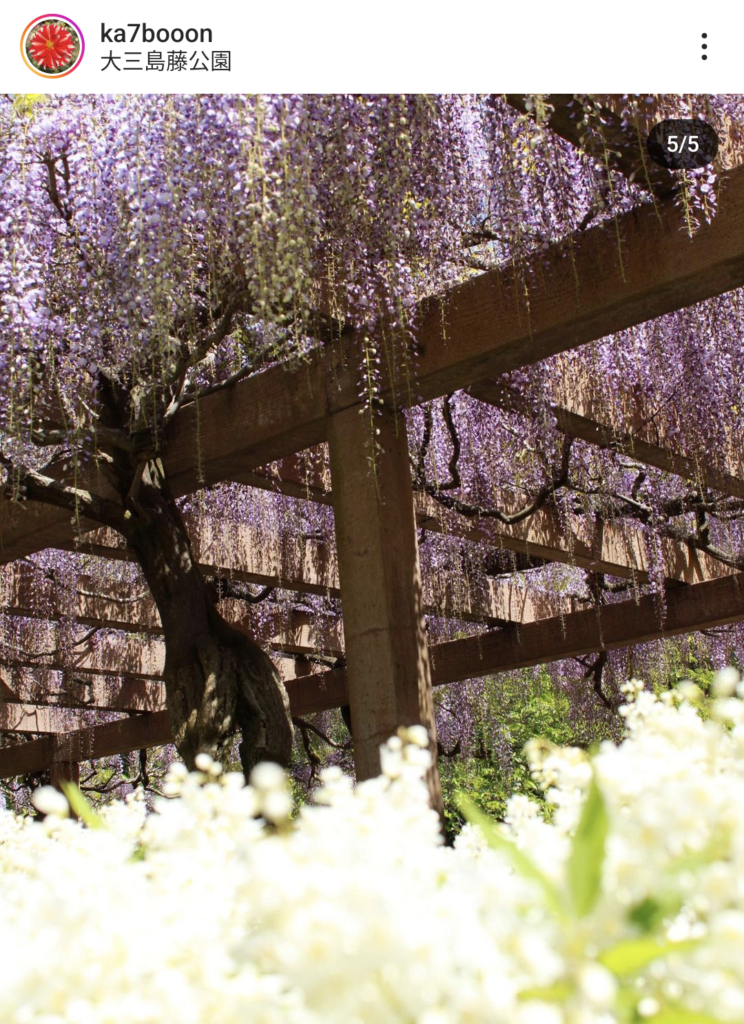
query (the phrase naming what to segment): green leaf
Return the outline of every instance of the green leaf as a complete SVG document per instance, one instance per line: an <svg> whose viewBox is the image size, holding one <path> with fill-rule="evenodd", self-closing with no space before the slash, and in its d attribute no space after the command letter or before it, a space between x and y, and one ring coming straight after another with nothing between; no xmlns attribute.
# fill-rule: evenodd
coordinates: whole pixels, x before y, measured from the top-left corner
<svg viewBox="0 0 744 1024"><path fill-rule="evenodd" d="M572 902L578 918L585 916L595 904L600 892L606 840L609 826L607 812L603 796L594 775L587 796L585 800L567 864L567 879Z"/></svg>
<svg viewBox="0 0 744 1024"><path fill-rule="evenodd" d="M618 976L630 974L637 972L658 958L677 952L685 952L696 948L700 943L700 939L660 942L655 938L645 936L641 938L622 941L601 954L598 959L601 964Z"/></svg>
<svg viewBox="0 0 744 1024"><path fill-rule="evenodd" d="M655 1015L651 1019L654 1024L725 1024L720 1018L714 1017L708 1014L688 1010L681 1008L668 1008Z"/></svg>
<svg viewBox="0 0 744 1024"><path fill-rule="evenodd" d="M678 894L667 893L659 897L647 897L632 907L628 913L628 921L636 926L645 934L653 933L660 927L665 918L669 918L678 912L682 903L682 897Z"/></svg>
<svg viewBox="0 0 744 1024"><path fill-rule="evenodd" d="M517 873L526 879L533 882L542 890L546 903L557 916L565 916L565 908L555 887L527 854L520 850L514 841L501 833L496 824L486 815L477 806L470 798L463 794L458 794L456 800L458 808L468 821L480 828L489 846L505 855Z"/></svg>
<svg viewBox="0 0 744 1024"><path fill-rule="evenodd" d="M63 792L69 803L72 810L79 820L92 829L105 828L103 820L96 812L77 786L73 782L64 781L60 784Z"/></svg>
<svg viewBox="0 0 744 1024"><path fill-rule="evenodd" d="M658 900L652 897L647 897L633 906L628 914L628 920L639 927L645 934L654 931L662 922L664 915L664 908Z"/></svg>
<svg viewBox="0 0 744 1024"><path fill-rule="evenodd" d="M565 1003L574 993L574 988L565 981L559 981L552 985L544 987L524 990L518 994L519 1001L539 1000L544 1002Z"/></svg>

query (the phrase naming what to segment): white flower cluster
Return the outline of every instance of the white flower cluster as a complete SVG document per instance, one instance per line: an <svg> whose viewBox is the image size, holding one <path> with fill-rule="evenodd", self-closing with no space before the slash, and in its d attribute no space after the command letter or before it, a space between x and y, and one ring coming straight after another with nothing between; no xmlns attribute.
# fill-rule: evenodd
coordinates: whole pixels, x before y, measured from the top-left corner
<svg viewBox="0 0 744 1024"><path fill-rule="evenodd" d="M606 743L593 755L532 744L533 769L555 804L550 824L525 797L511 799L506 825L483 822L475 808L454 849L444 847L423 780L429 758L423 729L404 730L383 749L383 775L354 788L339 770L327 770L317 806L303 807L293 820L284 774L272 765L258 766L249 787L202 755L195 774L174 765L167 781L169 795L150 816L138 799L110 806L97 817L70 794L87 827L68 817L68 806L55 791L39 790L34 801L47 818L37 822L0 812L0 1021L49 1024L289 1022L296 1024L365 1024L369 1022L548 1024L609 1024L616 1021L732 1022L744 1020L744 708L738 676L729 670L716 681L718 700L699 713L700 694L657 699L634 682L627 687L627 739L617 747Z"/></svg>

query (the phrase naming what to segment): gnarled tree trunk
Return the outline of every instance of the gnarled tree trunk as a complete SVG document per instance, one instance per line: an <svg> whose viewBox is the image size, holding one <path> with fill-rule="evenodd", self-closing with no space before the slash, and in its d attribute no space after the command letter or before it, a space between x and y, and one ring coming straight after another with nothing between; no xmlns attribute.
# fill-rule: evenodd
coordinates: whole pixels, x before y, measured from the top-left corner
<svg viewBox="0 0 744 1024"><path fill-rule="evenodd" d="M240 755L246 777L255 764L265 759L287 764L290 758L293 735L288 697L270 657L253 641L229 625L217 611L215 590L202 576L194 560L184 522L168 488L158 459L149 461L134 492L125 499L128 542L136 554L161 616L166 652L164 676L168 709L176 747L188 767L193 769L195 756L202 751L223 762L229 742L238 727L242 733Z"/></svg>

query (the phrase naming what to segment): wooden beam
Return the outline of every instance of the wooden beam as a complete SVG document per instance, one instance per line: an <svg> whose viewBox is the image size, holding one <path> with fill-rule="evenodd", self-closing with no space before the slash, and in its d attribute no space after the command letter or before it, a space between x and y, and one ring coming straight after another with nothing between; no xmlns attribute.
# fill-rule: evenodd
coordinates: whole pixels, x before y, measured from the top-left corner
<svg viewBox="0 0 744 1024"><path fill-rule="evenodd" d="M0 666L0 700L2 704L23 703L55 708L64 707L133 712L158 711L166 708L164 684L156 680L110 675L82 670L71 672L59 669L33 667L4 664Z"/></svg>
<svg viewBox="0 0 744 1024"><path fill-rule="evenodd" d="M63 734L53 738L51 763L66 762L81 762L172 742L167 710L149 714L137 715L97 727L93 730L82 730Z"/></svg>
<svg viewBox="0 0 744 1024"><path fill-rule="evenodd" d="M495 520L469 518L447 509L425 494L415 494L417 525L423 529L468 539L505 550L573 565L643 583L648 582L649 562L641 525L630 522L622 524L606 523L600 528L585 517L571 515L567 520L548 507L516 527L507 527ZM547 597L540 599L541 609L533 611L524 601L524 594L505 581L485 585L491 596L486 599L452 602L450 594L462 592L461 579L438 575L435 579L424 578L424 600L427 613L459 618L465 621L495 622L502 620L526 622L552 614L567 613L575 609L554 596L551 612L546 608ZM732 573L731 569L709 556L670 539L661 542L666 579L689 583ZM525 504L526 497L503 489L493 499L494 504L507 513ZM309 494L309 500L332 501L329 480L318 471L313 479L317 485ZM486 381L472 387L469 392L481 400L480 388L484 388L487 402L498 396L494 382ZM284 478L296 479L296 463L276 471ZM510 608L521 608L522 618L510 613Z"/></svg>
<svg viewBox="0 0 744 1024"><path fill-rule="evenodd" d="M212 518L190 516L186 519L195 555L204 573L253 583L337 598L341 596L335 547L315 538L268 538L246 526ZM459 575L442 573L424 579L424 606L427 614L469 621L495 623L506 620L523 621L574 610L570 601L560 596L534 594L503 579L467 584ZM78 622L92 625L109 622L113 628L134 628L141 621L144 631L158 632L159 619L150 598L134 610L122 605L127 592L112 590L86 600L77 607ZM31 568L14 566L11 575L0 576L0 593L5 579L5 604L15 615L38 606L38 613L48 618L43 609L57 606L53 584L45 591ZM507 549L512 539L508 532L502 540L493 532L476 536L472 521L447 513L425 496L416 495L417 523L430 529L483 540ZM88 534L84 548L93 555L115 559L131 557L122 538L112 530L99 529ZM572 560L562 535L562 526L554 516L551 531L553 545L561 545L562 560ZM532 533L516 533L513 550L529 551ZM227 613L238 617L240 601ZM540 538L547 543L545 528L541 528ZM71 615L71 607L59 610ZM248 623L251 612L243 612ZM22 582L15 583L15 573Z"/></svg>
<svg viewBox="0 0 744 1024"><path fill-rule="evenodd" d="M400 726L422 725L429 731L434 764L428 775L432 805L442 813L441 787L436 762L436 728L426 636L407 435L404 418L388 411L375 415L375 437L371 438L369 421L353 408L336 414L328 425L336 538L343 603L343 620L355 769L358 780L376 777L380 770L379 749Z"/></svg>
<svg viewBox="0 0 744 1024"><path fill-rule="evenodd" d="M7 746L0 747L0 778L8 778L41 772L47 769L54 763L55 753L55 738L51 736L45 736L39 739L17 743ZM86 729L85 734L90 739L90 732Z"/></svg>
<svg viewBox="0 0 744 1024"><path fill-rule="evenodd" d="M653 595L605 606L598 610L581 611L564 618L540 621L524 627L511 627L430 647L433 685L482 676L682 634L744 620L744 574L737 575L669 590L666 596L666 616L662 618ZM62 739L48 737L0 749L0 778L42 771L56 760L82 760L170 742L167 712L156 712L74 733L68 749L61 749ZM349 704L345 671L337 669L296 679L287 685L293 715L301 715Z"/></svg>
<svg viewBox="0 0 744 1024"><path fill-rule="evenodd" d="M643 207L556 244L525 266L484 273L422 305L416 329L417 352L415 388L411 389L405 368L385 388L401 405L446 394L520 366L529 364L744 285L744 167L728 173L722 187L719 214L690 239L680 231L680 213L675 207ZM234 474L238 464L246 471L325 440L327 415L359 404L357 368L362 357L362 341L353 336L313 354L306 365L291 373L283 367L272 368L224 392L209 396L200 403L198 424L194 410L185 410L174 425L165 457L173 488L180 494ZM201 481L193 462L199 440Z"/></svg>
<svg viewBox="0 0 744 1024"><path fill-rule="evenodd" d="M420 526L484 543L493 548L500 548L608 574L640 583L648 582L651 563L640 524L633 522L597 522L587 517L570 515L567 524L551 507L544 507L528 519L510 527L488 518L468 518L445 508L430 497L421 495L417 503ZM660 542L664 576L668 581L691 583L732 574L734 570L701 551L697 551L686 544L663 537ZM498 499L499 507L508 512L516 503L515 497L504 494Z"/></svg>
<svg viewBox="0 0 744 1024"><path fill-rule="evenodd" d="M102 716L93 711L76 708L45 707L26 703L7 703L0 700L0 732L43 734L63 733L70 730L93 727Z"/></svg>
<svg viewBox="0 0 744 1024"><path fill-rule="evenodd" d="M436 599L425 602L425 612L433 616L494 625L506 622L527 622L561 613L567 614L581 605L579 601L559 594L552 594L504 580L487 577L469 579L451 574L436 577ZM319 628L311 623L307 615L296 610L289 620L281 609L268 619L262 618L259 623L251 614L250 606L238 599L227 599L218 603L218 608L226 620L272 650L296 653L320 653L336 656L343 654L340 625L329 622ZM80 625L160 636L163 630L149 603L128 608L124 617L107 617L106 608L111 606L108 598L102 595L100 599L76 602L65 612L53 603L46 612L42 603L14 602L2 608L0 613L24 618L57 621L62 617L73 619Z"/></svg>
<svg viewBox="0 0 744 1024"><path fill-rule="evenodd" d="M422 305L416 328L416 387L410 388L407 370L385 385L384 392L402 405L447 394L520 366L527 365L744 285L744 166L731 171L722 180L718 215L689 238L680 231L680 213L674 206L645 206L551 246L524 266L508 267L479 275ZM255 468L325 441L329 414L359 405L357 368L363 356L363 341L354 335L314 352L304 365L292 371L277 365L226 390L205 397L196 409L185 409L175 419L163 453L171 486L176 495L192 492L203 485L252 473ZM3 499L0 514L0 542L6 562L43 547L59 546L69 538L69 515L46 509L36 515Z"/></svg>
<svg viewBox="0 0 744 1024"><path fill-rule="evenodd" d="M134 678L115 674L97 673L83 668L72 672L62 669L0 664L0 704L28 704L38 707L130 712L152 712L166 709L166 698L164 686L160 678ZM307 657L286 657L274 655L273 660L285 685L291 681L323 670L321 663L314 662Z"/></svg>
<svg viewBox="0 0 744 1024"><path fill-rule="evenodd" d="M43 771L57 764L76 763L150 747L172 743L172 737L167 710L127 717L115 722L62 734L45 736L36 740L0 747L0 778L29 774ZM292 714L305 714L304 705L295 699L292 704ZM320 688L321 696L329 686L324 681ZM302 685L304 689L306 679L313 676L304 676Z"/></svg>
<svg viewBox="0 0 744 1024"><path fill-rule="evenodd" d="M479 529L480 523L451 512L436 512L437 504L427 495L415 494L418 527L437 532L466 537L521 554L569 564L648 583L648 561L640 526L607 524L600 531L580 516L569 517L570 527L549 508L522 529L500 529L498 522L489 523L486 532ZM453 589L461 590L458 579L437 577L435 581L424 580L424 597L427 613L436 614L434 608L446 605L445 615L473 622L528 621L577 610L565 605L558 607L559 596L553 598L552 612L547 610L544 597L540 599L541 609L533 614L522 592L501 580L492 598L493 605L459 601L450 612L448 595ZM282 493L300 496L315 502L332 503L331 482L320 453L315 451L313 460L295 456L255 473L251 484ZM608 419L602 401L591 399L590 380L583 381L580 389L572 386L571 395L561 392L561 405L555 406L560 426L573 436L618 449L621 431L601 425L596 417ZM688 583L732 572L705 554L694 553L687 546L667 539L662 542L667 579ZM636 457L651 456L640 460L689 477L694 463L673 453L666 435L655 434L655 443L646 443L640 437L654 437L654 427L642 422L641 412L636 410L628 451ZM720 474L708 466L696 466L697 474L726 493L744 496L744 465L740 461L727 473ZM496 382L485 379L468 389L475 398L498 406L516 408L516 397ZM503 491L493 499L506 512L525 504L525 496ZM521 616L509 614L512 607L521 608ZM494 592L493 580L487 586Z"/></svg>
<svg viewBox="0 0 744 1024"><path fill-rule="evenodd" d="M60 763L77 763L165 744L172 742L167 710L124 718L89 729L84 729L55 736L49 736L0 748L0 778L37 773Z"/></svg>
<svg viewBox="0 0 744 1024"><path fill-rule="evenodd" d="M135 684L143 685L160 679L164 653L155 633L157 618L152 602L143 602L144 629L151 634L150 639L109 634L101 645L83 645L68 658L54 655L42 659L18 653L13 660L14 666L45 666L47 670L67 668L67 675L128 676L128 687L117 696L116 704L100 704L128 710L143 710L143 696ZM494 580L482 579L471 584L462 577L436 576L425 583L425 591L437 590L425 608L433 614L497 623L511 621L528 622L574 611L569 602ZM569 549L560 553L560 559L592 569L643 580L649 564L639 531L622 531L614 524L607 524L600 530L584 521L581 535L571 536ZM428 526L460 533L464 537L540 556L557 554L550 546L563 530L554 513L544 509L529 521L509 529L489 521L474 522L452 513L423 496L432 519ZM284 622L280 613L275 625L261 632L259 639L277 652L300 654L324 653L336 657L342 654L341 638L307 619ZM727 575L733 571L670 540L665 549L666 573L669 578L693 581L713 576L716 570ZM78 612L98 610L101 618L87 617L78 624L124 626L129 630L136 616L125 602L128 593L113 586L111 592L83 598L97 605L76 608ZM50 590L41 605L54 600L53 586L25 565L6 570L6 599L31 602L45 587ZM21 651L55 650L59 645L59 634L50 626L42 643L37 634L18 633L18 646ZM256 635L255 621L242 602L223 602L223 611L240 627ZM230 528L215 522L206 530L209 543L217 536L219 546L223 545L220 530ZM279 662L282 677L292 678L298 674L296 662ZM260 544L249 537L237 547L249 556ZM126 620L107 619L102 616L111 608ZM22 602L20 608L11 604L7 611L26 612ZM111 686L101 688L101 700ZM91 707L91 694L82 702ZM79 639L86 631L79 629L75 637ZM113 534L113 541L121 546L121 540ZM318 559L312 559L309 572Z"/></svg>
<svg viewBox="0 0 744 1024"><path fill-rule="evenodd" d="M485 273L453 289L442 300L432 300L422 310L417 332L416 400L436 397L584 344L741 286L744 282L744 166L722 178L720 213L691 238L682 233L679 211L671 205L655 208L650 204L553 246L535 258L527 271L515 268ZM522 299L525 286L529 294L529 308Z"/></svg>
<svg viewBox="0 0 744 1024"><path fill-rule="evenodd" d="M462 537L488 546L558 561L643 583L647 582L650 563L642 531L636 524L596 523L584 517L570 516L567 524L550 508L542 509L528 520L509 528L491 519L469 519L444 508L424 494L416 496L418 526ZM210 519L189 523L196 554L202 559L214 558L220 574L266 583L304 588L340 595L335 551L315 540L293 539L289 544L266 543L263 536L243 526ZM433 574L424 578L424 609L430 615L494 624L511 621L528 622L576 611L581 605L568 599L517 586L508 581L485 578L470 581L456 574ZM114 585L99 594L81 595L74 608L62 601L62 592L26 565L8 567L1 577L7 613L48 618L47 606L67 616L76 614L79 625L143 631L155 637L160 631L158 613L149 597L136 604L128 603L129 591ZM241 601L226 601L220 606L227 618L276 652L342 654L342 643L338 632L307 620L285 623L280 611L274 629L257 629L252 610ZM665 538L661 543L666 579L690 583L734 573L731 568L683 544ZM117 667L117 655L91 665L82 650L75 668L158 679L161 671L138 667L137 660L125 655L124 669ZM90 534L90 548L100 555L128 557L122 538L111 531L100 530ZM498 498L507 512L522 500L505 493ZM39 662L19 659L15 664L34 664Z"/></svg>
<svg viewBox="0 0 744 1024"><path fill-rule="evenodd" d="M300 499L310 500L331 505L331 485L330 470L326 463L322 447L297 453L247 474L239 472L240 480L235 480L260 489L269 490Z"/></svg>
<svg viewBox="0 0 744 1024"><path fill-rule="evenodd" d="M548 506L516 526L505 526L494 519L466 517L447 509L426 494L415 495L417 522L421 528L468 539L497 548L577 566L644 583L648 581L649 561L642 530L638 524L609 522L599 526L586 517L570 516L568 524ZM191 516L186 518L195 554L204 572L215 573L263 585L270 584L298 591L340 597L335 549L313 538L290 538L285 544L269 540L249 527L224 520ZM424 599L426 612L471 621L499 621L512 603L511 584L503 581L488 587L488 593L458 604L452 596L462 589L455 578L438 575L434 579L424 578ZM665 576L670 580L689 583L733 572L710 556L667 538L662 543ZM125 559L131 557L122 538L112 530L100 529L89 534L82 549L102 557ZM493 499L506 512L522 505L523 497L504 490ZM570 607L555 605L552 614L570 611ZM515 595L518 607L521 595Z"/></svg>
<svg viewBox="0 0 744 1024"><path fill-rule="evenodd" d="M662 616L654 594L576 613L563 617L542 620L522 627L514 625L464 638L433 645L429 648L434 686L471 678L475 678L595 652L643 643L670 636L684 634L744 620L744 573L671 589L666 592L666 615ZM333 669L311 678L294 680L288 689L294 713L304 714L340 706L348 702L345 673L342 669Z"/></svg>
<svg viewBox="0 0 744 1024"><path fill-rule="evenodd" d="M23 563L14 563L0 571L0 614L53 621L62 618L75 621L79 625L150 634L154 636L163 635L160 617L154 602L148 593L133 593L129 586L116 582L106 581L100 582L90 576L80 576L76 589L65 589ZM275 603L257 606L237 598L226 598L217 604L224 619L260 643L276 650L289 650L300 653L320 652L338 656L343 653L340 627L328 618L313 616L302 610Z"/></svg>
<svg viewBox="0 0 744 1024"><path fill-rule="evenodd" d="M600 529L582 516L560 517L549 507L516 528L505 527L496 520L474 520L445 509L426 494L415 494L417 521L420 528L469 539L505 550L580 567L642 582L648 582L648 557L640 525L607 523ZM552 598L552 611L547 608L547 596L538 598L542 607L533 611L525 594L504 581L483 583L491 593L490 599L473 606L471 601L455 600L453 605L447 594L463 592L462 579L437 575L435 580L424 579L424 599L427 612L435 614L435 608L445 606L444 615L470 621L529 621L575 610L568 602L561 604L557 595ZM662 542L666 579L689 583L728 574L733 571L705 554L701 555L683 544L667 539ZM296 459L275 468L272 487L282 491L287 481L298 481L312 477L314 486L308 493L311 501L331 501L330 480L320 467L319 458L310 469ZM497 405L502 397L504 389L491 380L473 386L469 392L475 397ZM509 512L524 505L526 496L503 490L492 499L503 511ZM676 455L658 450L660 440L657 436L659 467L674 471ZM729 493L744 492L744 481L727 476L719 479L730 488ZM583 396L590 394L590 381L584 381L574 400L586 411ZM602 403L591 402L591 408L601 415ZM588 430L586 439L596 440L596 434ZM639 416L635 433L641 433ZM268 481L271 475L266 471L264 479ZM520 614L513 614L511 609L519 609Z"/></svg>
<svg viewBox="0 0 744 1024"><path fill-rule="evenodd" d="M580 517L573 517L574 528L566 534L566 524L547 508L516 528L505 528L496 521L472 520L442 508L426 495L415 495L419 528L463 537L517 553L578 566L643 583L648 581L647 560L640 530L608 523L601 532ZM289 545L271 544L245 526L214 521L201 531L195 516L189 526L198 551L202 532L206 531L203 571L261 585L276 585L301 593L314 593L340 597L336 567L328 563L321 543L306 540L304 557L295 541ZM453 602L452 595L463 590L457 580L438 577L435 581L424 580L426 612L469 621L492 622L510 619L510 607L522 608L522 617L513 621L532 621L530 608L521 604L525 594L504 581L487 584L490 595L484 602L471 593L465 602ZM684 545L665 540L667 578L687 582L729 571L705 556L692 554ZM88 533L82 545L73 543L71 536L59 546L71 550L83 550L101 557L120 559L129 557L123 540L111 531L100 529ZM120 616L121 609L109 606L105 613L79 609L78 620L93 625L106 619L115 628L136 628L134 622ZM282 467L257 474L265 487L283 492L289 478L289 487L301 487L295 470ZM501 389L488 380L470 389L474 397L500 405ZM505 492L495 497L495 502L507 510L522 504L522 498ZM331 502L331 492L315 485L307 491L308 500ZM582 430L573 419L571 432L588 440L598 440L592 424ZM537 618L573 609L555 604L548 610L541 599L541 609L534 614ZM645 460L673 472L672 456L665 460L663 454ZM240 532L241 542L236 556L230 550L231 530ZM20 615L27 605L9 596L7 605ZM730 479L724 483L728 493L738 493L740 483ZM634 440L633 455L641 457L639 442ZM719 483L709 473L711 485ZM102 597L92 599L100 606ZM218 539L227 532L229 539Z"/></svg>
<svg viewBox="0 0 744 1024"><path fill-rule="evenodd" d="M153 635L103 630L91 636L91 631L84 626L43 620L35 622L7 615L2 618L3 634L3 664L51 669L64 669L71 673L82 671L111 675L151 679L161 677L164 661L164 644L160 638Z"/></svg>
<svg viewBox="0 0 744 1024"><path fill-rule="evenodd" d="M36 678L50 680L57 678L81 680L78 686L64 688L66 693L81 693L83 707L93 707L92 700L100 700L100 707L125 710L142 710L140 703L145 700L156 700L156 692L151 686L161 680L165 659L165 645L161 638L144 634L116 632L105 633L93 642L85 639L87 631L84 626L68 627L65 634L66 646L62 649L59 623L46 621L34 624L33 631L27 621L7 616L6 621L6 649L0 669L0 699L8 699L2 696L3 671L27 670L41 674ZM282 678L294 678L297 674L295 654L306 664L320 651L312 645L293 644L283 639L276 645L281 649L272 653L272 658ZM96 682L96 688L87 693L83 679L89 686ZM8 684L9 699L18 699ZM127 681L121 692L117 690L122 680ZM329 652L328 657L339 657L338 653Z"/></svg>
<svg viewBox="0 0 744 1024"><path fill-rule="evenodd" d="M593 652L642 643L661 638L710 628L744 619L744 573L670 590L666 594L666 616L661 613L655 595L647 595L636 601L625 601L575 613L562 621L546 620L523 627L508 627L500 631L440 644L432 649L434 680L439 685L458 680L560 660Z"/></svg>
<svg viewBox="0 0 744 1024"><path fill-rule="evenodd" d="M79 576L75 590L56 581L23 562L16 562L0 569L0 607L3 614L38 619L74 619L78 624L154 634L161 632L159 615L147 590L142 584L136 589L115 581L99 581L86 574Z"/></svg>
<svg viewBox="0 0 744 1024"><path fill-rule="evenodd" d="M610 411L599 393L592 395L589 380L583 380L579 388L574 381L563 381L551 405L559 429L566 434L598 446L623 453L642 463L702 484L727 495L744 498L744 463L741 456L725 458L726 468L722 471L715 464L721 453L716 452L704 457L694 458L674 451L675 443L667 437L662 425L651 409L630 408L620 424L613 422ZM472 386L468 391L473 397L499 408L529 416L530 412L522 398L513 390L497 381L487 380Z"/></svg>
<svg viewBox="0 0 744 1024"><path fill-rule="evenodd" d="M474 520L445 509L425 494L415 495L418 527L465 538L525 555L570 564L642 583L648 582L648 557L642 530L638 525L607 523L600 528L585 517L570 516L568 522L548 507L516 527L506 527L494 520ZM209 517L186 517L196 555L204 571L263 585L272 584L303 593L314 593L340 597L335 551L317 539L291 538L285 543L240 524ZM456 577L438 576L424 579L424 607L429 614L479 622L526 621L576 610L556 596L549 607L545 596L540 598L540 607L533 610L524 600L524 593L503 580L469 592ZM307 497L312 501L331 501L330 480L319 457L308 461L303 455L261 470L260 476L267 486L283 491L285 485L300 488L310 481ZM666 579L691 582L733 571L710 557L667 538L662 543ZM112 531L99 529L88 534L81 548L91 553L110 558L129 558L123 539ZM492 501L506 512L522 506L525 497L502 490ZM476 397L496 403L502 394L491 381L471 388ZM89 621L91 625L106 618L105 614L88 615L83 610L78 621ZM110 608L107 613L114 626L120 621L117 608ZM12 592L7 599L9 605L19 610L25 602L13 600ZM515 620L511 608L520 610L522 617ZM589 384L585 381L581 393L588 394Z"/></svg>

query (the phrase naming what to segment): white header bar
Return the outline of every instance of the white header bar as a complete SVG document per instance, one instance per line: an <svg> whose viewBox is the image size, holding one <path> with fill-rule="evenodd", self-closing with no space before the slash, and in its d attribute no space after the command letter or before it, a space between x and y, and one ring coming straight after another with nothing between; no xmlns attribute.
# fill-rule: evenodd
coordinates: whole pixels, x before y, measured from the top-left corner
<svg viewBox="0 0 744 1024"><path fill-rule="evenodd" d="M424 0L380 0L373 4L354 4L346 0L285 0L280 4L160 3L104 4L83 0L42 0L37 6L8 4L0 40L0 86L3 92L162 93L231 92L640 92L744 92L742 52L744 17L739 6L633 3L612 7L589 1L502 5L494 1L444 6ZM30 42L34 24L62 17L78 28L81 38L43 35ZM29 53L38 55L37 68L58 61L62 70L50 75L36 71Z"/></svg>

